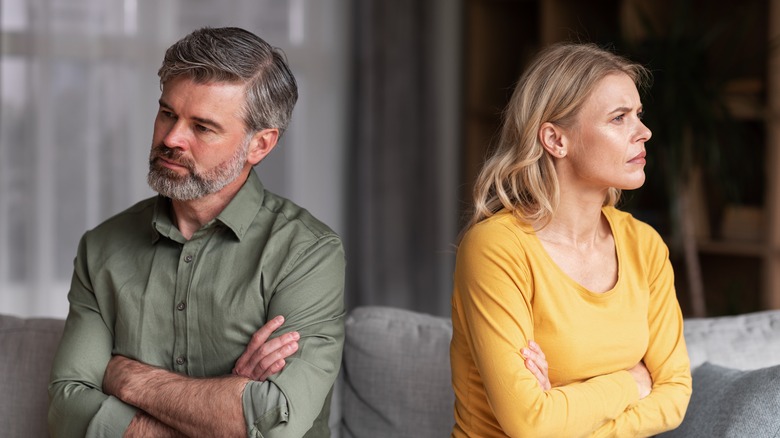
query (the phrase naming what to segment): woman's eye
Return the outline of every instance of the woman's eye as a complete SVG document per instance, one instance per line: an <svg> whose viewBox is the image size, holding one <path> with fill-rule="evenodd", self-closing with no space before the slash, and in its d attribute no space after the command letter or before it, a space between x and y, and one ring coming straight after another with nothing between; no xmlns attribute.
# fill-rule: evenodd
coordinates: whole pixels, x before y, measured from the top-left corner
<svg viewBox="0 0 780 438"><path fill-rule="evenodd" d="M644 111L639 111L637 114L637 116L639 120L643 120L644 116Z"/></svg>

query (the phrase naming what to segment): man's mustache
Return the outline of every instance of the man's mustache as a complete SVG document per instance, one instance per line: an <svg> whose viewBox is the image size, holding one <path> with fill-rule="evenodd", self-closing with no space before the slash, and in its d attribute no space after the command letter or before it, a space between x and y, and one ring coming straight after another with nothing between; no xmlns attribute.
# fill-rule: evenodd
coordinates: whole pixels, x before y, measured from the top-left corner
<svg viewBox="0 0 780 438"><path fill-rule="evenodd" d="M152 153L150 159L150 164L154 164L158 159L162 158L186 168L191 171L194 171L194 164L191 159L184 157L183 151L174 148L170 148L164 145L157 145L152 149Z"/></svg>

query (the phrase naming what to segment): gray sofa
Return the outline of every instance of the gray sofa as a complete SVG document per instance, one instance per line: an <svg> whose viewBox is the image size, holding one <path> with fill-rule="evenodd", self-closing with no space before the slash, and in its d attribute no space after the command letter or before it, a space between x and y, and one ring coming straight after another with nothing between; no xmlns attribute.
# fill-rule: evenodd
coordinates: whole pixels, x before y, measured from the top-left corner
<svg viewBox="0 0 780 438"><path fill-rule="evenodd" d="M448 352L452 326L448 319L393 308L365 307L353 310L347 320L347 332L342 372L334 394L331 422L334 437L352 438L413 437L448 437L453 420ZM780 437L780 319L780 311L766 311L733 317L690 319L686 321L685 334L694 372L694 394L688 414L681 428L667 436L727 436ZM0 436L9 437L46 437L47 383L50 365L64 322L56 319L25 319L0 314Z"/></svg>

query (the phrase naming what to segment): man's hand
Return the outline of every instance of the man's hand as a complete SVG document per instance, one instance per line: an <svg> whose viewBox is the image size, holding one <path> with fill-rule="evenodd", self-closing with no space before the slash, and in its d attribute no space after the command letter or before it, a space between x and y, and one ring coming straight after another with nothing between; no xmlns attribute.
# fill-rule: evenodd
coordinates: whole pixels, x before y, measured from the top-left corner
<svg viewBox="0 0 780 438"><path fill-rule="evenodd" d="M272 375L282 370L285 365L285 359L297 351L300 336L298 332L290 332L268 341L269 336L285 323L283 316L277 316L268 322L256 332L255 332L245 350L236 362L232 371L234 375L245 377L255 381L263 381Z"/></svg>
<svg viewBox="0 0 780 438"><path fill-rule="evenodd" d="M542 390L546 391L551 389L551 385L548 374L548 364L545 356L540 346L535 341L529 341L529 346L520 350L525 360L526 367L536 378Z"/></svg>
<svg viewBox="0 0 780 438"><path fill-rule="evenodd" d="M632 375L638 386L640 400L644 398L649 395L652 389L653 383L652 379L644 363L641 360L639 363L627 371Z"/></svg>

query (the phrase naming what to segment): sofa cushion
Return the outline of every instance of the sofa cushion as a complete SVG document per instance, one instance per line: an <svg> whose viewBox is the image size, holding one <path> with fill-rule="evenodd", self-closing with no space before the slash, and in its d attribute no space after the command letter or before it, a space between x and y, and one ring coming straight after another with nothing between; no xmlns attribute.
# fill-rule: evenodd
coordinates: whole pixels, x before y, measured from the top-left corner
<svg viewBox="0 0 780 438"><path fill-rule="evenodd" d="M780 364L780 310L771 310L740 315L703 318L690 318L685 320L684 325L685 337L691 362L691 367L694 368L705 362L709 362L726 367L740 369L755 369Z"/></svg>
<svg viewBox="0 0 780 438"><path fill-rule="evenodd" d="M47 387L52 361L62 334L64 321L57 319L34 318L26 319L0 314L0 375L5 377L0 379L0 434L5 437L48 437L46 413L48 404Z"/></svg>
<svg viewBox="0 0 780 438"><path fill-rule="evenodd" d="M664 438L686 438L705 437L709 438L728 437L775 437L780 436L780 365L751 371L744 371L723 367L706 362L693 372L693 391L688 410L679 429L660 435Z"/></svg>
<svg viewBox="0 0 780 438"><path fill-rule="evenodd" d="M449 437L454 423L453 406L454 402L449 361L449 348L452 332L450 319L386 307L363 307L354 310L347 319L343 369L343 398L342 437L390 437Z"/></svg>

